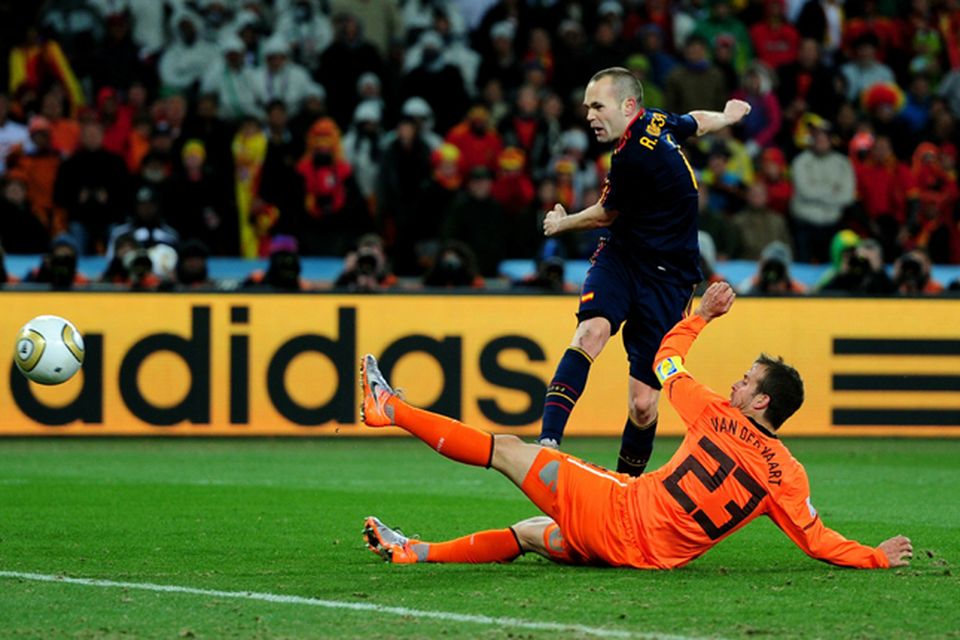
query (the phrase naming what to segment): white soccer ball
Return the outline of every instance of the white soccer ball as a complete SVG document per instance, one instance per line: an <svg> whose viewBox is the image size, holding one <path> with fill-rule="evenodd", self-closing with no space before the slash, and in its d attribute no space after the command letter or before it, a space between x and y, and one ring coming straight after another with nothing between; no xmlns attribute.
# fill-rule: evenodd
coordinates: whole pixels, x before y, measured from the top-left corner
<svg viewBox="0 0 960 640"><path fill-rule="evenodd" d="M17 336L15 347L14 361L19 370L29 379L44 385L55 385L65 382L79 370L83 362L85 353L83 337L73 324L64 318L52 315L42 315L31 320L22 327Z"/></svg>

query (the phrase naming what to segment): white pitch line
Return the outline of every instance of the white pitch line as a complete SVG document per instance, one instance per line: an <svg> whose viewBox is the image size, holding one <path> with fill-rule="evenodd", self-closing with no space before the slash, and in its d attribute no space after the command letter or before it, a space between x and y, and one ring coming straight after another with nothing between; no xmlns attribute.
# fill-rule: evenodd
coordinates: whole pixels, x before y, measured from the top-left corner
<svg viewBox="0 0 960 640"><path fill-rule="evenodd" d="M643 640L697 640L693 637L643 632L637 633L600 627L592 627L583 625L533 621L507 617L499 617L439 611L422 610L374 604L320 599L291 595L251 592L213 590L174 585L114 581L101 579L76 578L54 575L9 571L0 571L0 578L5 578L106 588L122 588L156 592L197 595L210 597L243 599L283 604L294 604L334 609L381 613L399 616L503 627L509 627L540 631L564 631L611 638L637 638Z"/></svg>

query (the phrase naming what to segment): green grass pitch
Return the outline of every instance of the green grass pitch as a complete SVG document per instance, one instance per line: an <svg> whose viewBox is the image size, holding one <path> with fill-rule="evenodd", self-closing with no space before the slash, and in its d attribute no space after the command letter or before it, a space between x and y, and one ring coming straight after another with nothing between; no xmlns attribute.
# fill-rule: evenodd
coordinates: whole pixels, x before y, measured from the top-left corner
<svg viewBox="0 0 960 640"><path fill-rule="evenodd" d="M427 637L566 638L591 636L652 638L735 637L901 638L960 637L960 440L786 439L811 476L813 500L829 527L872 545L898 532L912 537L917 555L911 568L891 571L858 571L835 568L809 559L764 517L685 568L669 572L560 567L529 555L509 565L386 565L362 546L362 517L373 514L427 540L449 538L480 529L501 527L537 513L519 491L498 473L453 464L412 439L329 438L312 440L0 440L0 573L0 637L29 638ZM108 587L10 577L10 572L182 587L231 593L144 590L132 585ZM597 463L610 463L618 446L614 440L568 439L567 450ZM232 596L242 591L304 598L273 602ZM654 464L662 463L675 450L677 440L659 439ZM360 603L365 609L344 609L340 603Z"/></svg>

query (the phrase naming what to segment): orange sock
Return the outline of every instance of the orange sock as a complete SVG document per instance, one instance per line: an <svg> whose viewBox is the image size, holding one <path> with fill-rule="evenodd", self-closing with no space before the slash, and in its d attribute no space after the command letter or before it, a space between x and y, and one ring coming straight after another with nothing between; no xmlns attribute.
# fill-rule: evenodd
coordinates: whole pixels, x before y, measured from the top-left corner
<svg viewBox="0 0 960 640"><path fill-rule="evenodd" d="M395 397L390 400L394 411L396 424L421 440L442 455L462 463L489 468L492 462L493 450L493 435L473 428L451 418L413 407Z"/></svg>
<svg viewBox="0 0 960 640"><path fill-rule="evenodd" d="M482 531L450 541L438 543L414 543L414 549L421 545L427 545L426 562L451 563L479 563L510 562L523 553L512 529L506 529Z"/></svg>

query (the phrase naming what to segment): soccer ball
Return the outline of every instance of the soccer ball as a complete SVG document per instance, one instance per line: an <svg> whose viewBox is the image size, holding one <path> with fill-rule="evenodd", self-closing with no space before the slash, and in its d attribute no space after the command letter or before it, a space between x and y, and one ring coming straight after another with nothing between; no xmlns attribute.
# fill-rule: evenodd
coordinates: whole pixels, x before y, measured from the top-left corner
<svg viewBox="0 0 960 640"><path fill-rule="evenodd" d="M19 370L30 380L45 385L56 385L64 382L73 376L81 367L85 354L83 337L73 324L64 318L52 315L42 315L31 320L21 328L16 339L14 360Z"/></svg>

